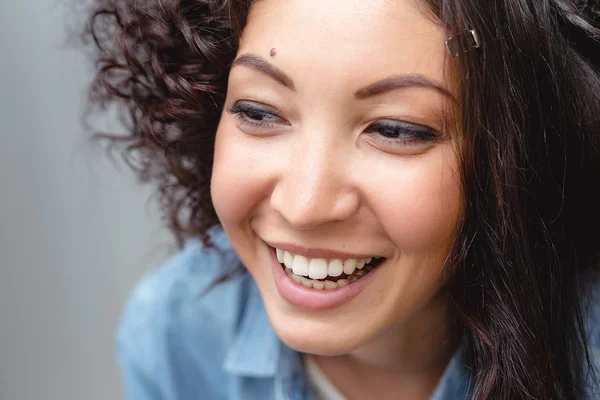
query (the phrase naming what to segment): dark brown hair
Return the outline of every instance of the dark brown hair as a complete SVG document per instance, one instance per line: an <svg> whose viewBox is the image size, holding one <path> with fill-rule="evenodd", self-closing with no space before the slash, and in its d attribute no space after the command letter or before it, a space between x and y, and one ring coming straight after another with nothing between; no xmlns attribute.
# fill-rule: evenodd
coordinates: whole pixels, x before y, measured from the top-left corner
<svg viewBox="0 0 600 400"><path fill-rule="evenodd" d="M600 4L595 0L429 0L428 4L442 24L454 35L475 28L483 45L460 54L454 74L461 80L462 182L466 202L449 263L451 301L462 323L472 358L475 399L582 399L595 381L586 340L586 291L596 279L600 241L600 191L595 187L600 181ZM101 134L113 144L123 144L124 155L141 179L158 185L159 198L167 221L181 244L190 235L208 241L210 228L219 224L209 196L214 139L224 101L229 68L233 60L251 2L247 0L97 0L85 34L96 43L97 74L90 92L90 107L100 110L117 103L127 128L127 136Z"/></svg>

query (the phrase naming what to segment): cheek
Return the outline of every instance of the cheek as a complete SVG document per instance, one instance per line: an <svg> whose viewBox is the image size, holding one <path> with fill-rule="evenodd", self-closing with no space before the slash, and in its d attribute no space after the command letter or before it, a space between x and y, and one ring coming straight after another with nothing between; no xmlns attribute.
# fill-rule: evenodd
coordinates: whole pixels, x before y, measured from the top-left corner
<svg viewBox="0 0 600 400"><path fill-rule="evenodd" d="M403 160L401 165L383 167L376 176L376 180L370 182L373 186L370 193L378 193L373 198L373 208L391 240L397 244L401 251L408 253L426 253L433 254L437 250L442 251L447 250L453 238L459 218L462 198L458 170L458 164L452 152L440 150L426 155L422 158Z"/></svg>
<svg viewBox="0 0 600 400"><path fill-rule="evenodd" d="M239 223L250 216L253 211L268 195L269 189L272 184L273 168L276 164L270 165L263 160L274 160L268 156L268 150L256 145L256 140L248 137L239 131L232 122L222 121L217 131L214 156L213 169L211 179L211 197L218 216L223 225Z"/></svg>
<svg viewBox="0 0 600 400"><path fill-rule="evenodd" d="M252 177L247 171L253 170L253 161L246 156L236 144L235 133L227 124L222 122L217 131L212 174L211 179L211 197L218 216L223 225L233 223L241 218L252 206L252 196L247 191L253 187L250 181ZM244 197L239 195L245 193Z"/></svg>

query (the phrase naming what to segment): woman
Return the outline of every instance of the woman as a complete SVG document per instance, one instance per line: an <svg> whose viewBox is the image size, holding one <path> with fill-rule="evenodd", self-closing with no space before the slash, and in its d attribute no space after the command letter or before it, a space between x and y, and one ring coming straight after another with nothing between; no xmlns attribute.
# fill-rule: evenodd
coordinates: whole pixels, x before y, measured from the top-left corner
<svg viewBox="0 0 600 400"><path fill-rule="evenodd" d="M129 135L108 138L126 144L126 157L144 181L156 181L168 223L184 249L143 281L134 293L119 329L118 352L130 399L374 399L595 399L598 331L594 323L598 246L600 242L600 196L593 186L599 181L600 87L599 3L570 0L417 1L401 0L260 0L116 0L97 2L89 27L98 49L98 73L91 91L92 105L120 105Z"/></svg>

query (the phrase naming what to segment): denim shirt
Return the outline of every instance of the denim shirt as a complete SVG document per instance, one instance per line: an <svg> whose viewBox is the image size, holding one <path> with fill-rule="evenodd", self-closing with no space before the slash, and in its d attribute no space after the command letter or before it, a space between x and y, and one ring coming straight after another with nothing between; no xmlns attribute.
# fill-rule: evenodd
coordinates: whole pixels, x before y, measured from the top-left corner
<svg viewBox="0 0 600 400"><path fill-rule="evenodd" d="M224 270L240 263L223 232L219 230L213 237L214 248L204 248L199 241L188 242L184 249L174 255L159 269L142 280L135 289L127 305L117 333L117 355L124 379L127 399L132 400L294 400L315 399L314 394L305 376L299 353L286 346L276 335L267 317L259 291L249 274L241 274L205 292L214 280L223 274ZM465 350L461 345L453 356L430 399L437 400L462 400L471 398L472 382ZM593 357L597 365L600 358L598 329L588 332Z"/></svg>

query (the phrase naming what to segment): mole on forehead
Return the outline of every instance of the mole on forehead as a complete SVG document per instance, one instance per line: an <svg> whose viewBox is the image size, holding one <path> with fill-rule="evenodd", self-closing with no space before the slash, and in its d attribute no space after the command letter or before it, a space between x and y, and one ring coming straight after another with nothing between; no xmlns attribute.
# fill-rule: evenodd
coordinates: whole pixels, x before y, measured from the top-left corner
<svg viewBox="0 0 600 400"><path fill-rule="evenodd" d="M276 49L274 48L273 47L270 51L270 56L273 57L276 55Z"/></svg>

